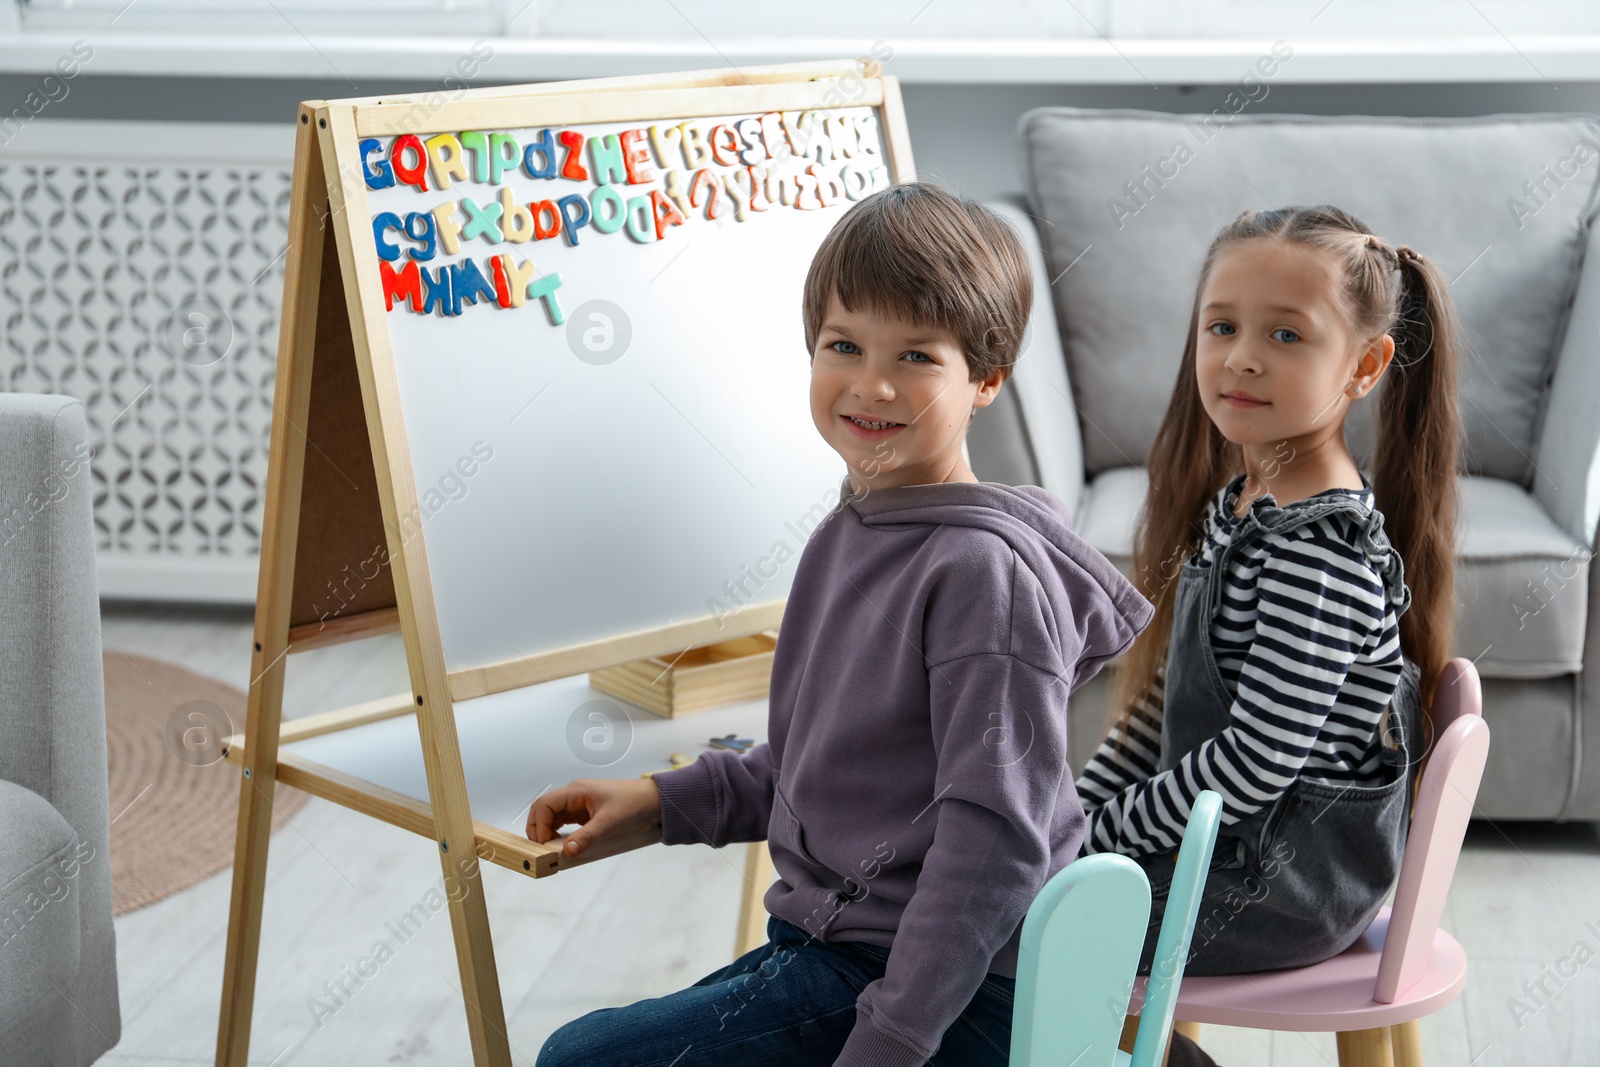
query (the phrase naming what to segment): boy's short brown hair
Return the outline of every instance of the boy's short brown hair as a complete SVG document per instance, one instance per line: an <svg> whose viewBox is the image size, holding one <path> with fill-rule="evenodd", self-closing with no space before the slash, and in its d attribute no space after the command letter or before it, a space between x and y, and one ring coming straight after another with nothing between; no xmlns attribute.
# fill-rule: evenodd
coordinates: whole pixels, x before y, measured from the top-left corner
<svg viewBox="0 0 1600 1067"><path fill-rule="evenodd" d="M908 182L874 193L852 206L825 237L813 259L804 284L803 313L807 352L812 354L833 294L847 311L867 310L945 329L959 340L969 366L969 381L985 381L997 368L1007 378L1019 354L1034 295L1028 256L1009 222L969 197L955 195L932 183Z"/></svg>

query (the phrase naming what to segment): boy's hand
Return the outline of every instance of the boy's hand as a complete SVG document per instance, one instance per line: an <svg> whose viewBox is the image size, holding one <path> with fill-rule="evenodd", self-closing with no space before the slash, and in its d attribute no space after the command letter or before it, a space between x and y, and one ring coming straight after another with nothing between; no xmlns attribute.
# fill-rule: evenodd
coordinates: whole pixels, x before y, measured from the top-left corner
<svg viewBox="0 0 1600 1067"><path fill-rule="evenodd" d="M557 837L557 828L568 823L580 823L580 828L568 834L562 848L567 856L576 857L598 839L610 834L653 828L660 834L662 797L653 779L631 780L585 779L576 780L539 796L530 807L526 828L527 838L542 844Z"/></svg>

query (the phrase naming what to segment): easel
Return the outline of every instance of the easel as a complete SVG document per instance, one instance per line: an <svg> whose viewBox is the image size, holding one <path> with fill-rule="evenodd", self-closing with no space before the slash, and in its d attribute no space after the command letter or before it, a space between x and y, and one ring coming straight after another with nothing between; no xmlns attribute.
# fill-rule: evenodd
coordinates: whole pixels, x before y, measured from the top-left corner
<svg viewBox="0 0 1600 1067"><path fill-rule="evenodd" d="M418 129L411 101L379 98L302 104L299 113L246 731L227 740L225 755L243 768L216 1059L217 1067L243 1067L248 1054L273 797L278 781L435 840L447 884L462 888L446 894L475 1064L504 1067L512 1062L478 861L487 860L535 878L654 842L649 833L608 839L574 862L555 840L545 845L472 818L454 718L454 702L727 638L711 616L469 669L447 670L422 534L403 535L399 517L414 514L418 501L362 179L357 137L635 118L638 106L662 116L819 109L820 81L866 73L866 93L849 104L882 107L884 147L895 182L915 179L897 83L850 60L473 90L435 108ZM411 691L287 722L282 717L286 654L396 631L403 634ZM281 744L407 714L416 715L430 800L421 801L278 748ZM313 602L317 578L335 572L329 564L360 557L386 544L388 566L360 588L335 621L319 625ZM739 952L764 940L762 894L773 876L766 847L750 845L739 927ZM748 609L740 619L748 633L778 627L782 602ZM346 418L359 401L365 425Z"/></svg>

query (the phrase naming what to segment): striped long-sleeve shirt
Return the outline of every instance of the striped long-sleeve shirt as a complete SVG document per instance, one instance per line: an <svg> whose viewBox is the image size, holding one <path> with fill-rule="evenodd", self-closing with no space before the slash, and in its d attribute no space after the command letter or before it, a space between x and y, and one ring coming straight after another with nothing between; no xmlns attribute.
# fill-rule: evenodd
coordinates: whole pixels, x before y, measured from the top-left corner
<svg viewBox="0 0 1600 1067"><path fill-rule="evenodd" d="M1301 775L1318 782L1373 784L1380 778L1380 721L1403 672L1397 616L1376 563L1362 552L1359 529L1348 514L1335 513L1283 533L1262 532L1231 556L1221 606L1210 627L1217 666L1232 698L1229 726L1158 775L1162 714L1183 714L1182 704L1165 705L1164 671L1134 709L1127 737L1114 732L1093 755L1075 784L1089 820L1084 851L1143 855L1176 849L1197 793L1209 788L1222 795L1222 825L1228 826L1270 805ZM1233 513L1244 478L1242 474L1213 498L1200 551L1201 562L1213 562L1241 523ZM1370 484L1360 490L1334 489L1373 507Z"/></svg>

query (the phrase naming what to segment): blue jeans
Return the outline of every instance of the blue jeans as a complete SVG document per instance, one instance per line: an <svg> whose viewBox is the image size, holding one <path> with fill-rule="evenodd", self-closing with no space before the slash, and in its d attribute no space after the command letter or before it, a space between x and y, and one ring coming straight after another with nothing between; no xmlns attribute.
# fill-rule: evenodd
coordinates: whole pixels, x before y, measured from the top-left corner
<svg viewBox="0 0 1600 1067"><path fill-rule="evenodd" d="M746 1064L767 1067L826 1067L842 1048L857 1020L856 998L868 983L883 976L889 951L862 942L824 942L776 916L768 916L768 942L681 991L625 1006L596 1009L559 1028L543 1044L535 1067L741 1067ZM949 1027L929 1067L986 1067L1008 1063L1015 980L989 973L966 1008Z"/></svg>

